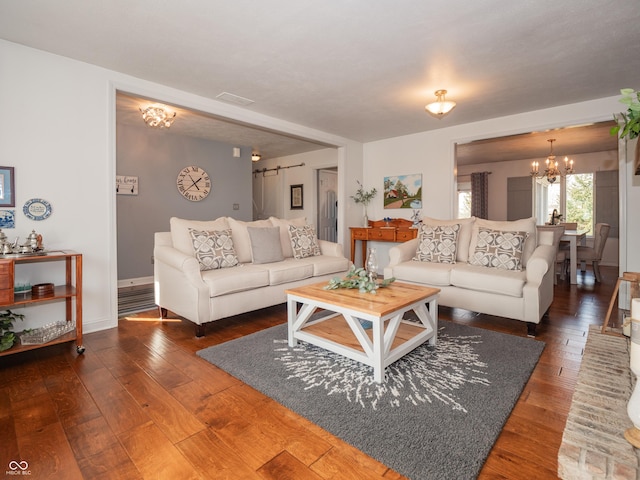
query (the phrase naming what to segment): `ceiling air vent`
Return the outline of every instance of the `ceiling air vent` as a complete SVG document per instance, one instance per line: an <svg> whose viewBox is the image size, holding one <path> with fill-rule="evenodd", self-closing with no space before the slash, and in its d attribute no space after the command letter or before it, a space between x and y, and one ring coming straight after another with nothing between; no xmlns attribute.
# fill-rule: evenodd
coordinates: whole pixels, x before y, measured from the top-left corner
<svg viewBox="0 0 640 480"><path fill-rule="evenodd" d="M230 103L242 106L247 106L255 102L252 100L233 94L226 92L224 92L216 96L217 99Z"/></svg>

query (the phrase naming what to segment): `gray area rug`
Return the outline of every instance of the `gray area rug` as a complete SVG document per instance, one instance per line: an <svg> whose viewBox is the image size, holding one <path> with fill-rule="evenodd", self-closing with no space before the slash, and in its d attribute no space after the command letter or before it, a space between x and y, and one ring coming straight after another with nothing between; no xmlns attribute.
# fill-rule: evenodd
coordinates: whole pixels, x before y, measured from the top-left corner
<svg viewBox="0 0 640 480"><path fill-rule="evenodd" d="M412 479L470 479L476 477L544 349L544 342L461 325L441 320L439 324L438 341L435 347L423 345L388 367L385 384L376 384L370 367L302 342L294 348L288 348L286 325L281 325L199 351L198 355L400 473Z"/></svg>

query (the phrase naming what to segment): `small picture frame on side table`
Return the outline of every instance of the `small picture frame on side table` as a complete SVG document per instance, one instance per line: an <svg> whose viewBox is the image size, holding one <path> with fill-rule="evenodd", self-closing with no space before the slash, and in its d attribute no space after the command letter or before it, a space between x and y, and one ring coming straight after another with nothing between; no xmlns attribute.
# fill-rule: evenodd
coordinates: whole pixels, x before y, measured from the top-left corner
<svg viewBox="0 0 640 480"><path fill-rule="evenodd" d="M10 167L0 166L0 207L15 207L15 190L14 167Z"/></svg>
<svg viewBox="0 0 640 480"><path fill-rule="evenodd" d="M290 207L292 210L297 209L303 209L303 184L298 184L296 185L290 185Z"/></svg>

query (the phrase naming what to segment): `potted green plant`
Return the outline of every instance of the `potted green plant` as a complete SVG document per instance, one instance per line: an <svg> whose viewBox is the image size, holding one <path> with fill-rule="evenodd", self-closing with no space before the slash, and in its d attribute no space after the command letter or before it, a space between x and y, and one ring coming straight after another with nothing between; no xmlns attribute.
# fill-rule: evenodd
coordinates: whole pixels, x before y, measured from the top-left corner
<svg viewBox="0 0 640 480"><path fill-rule="evenodd" d="M618 124L610 129L611 134L616 136L619 132L620 138L625 138L632 139L637 138L640 134L640 92L637 92L630 88L621 89L622 98L619 99L619 102L627 105L627 111L618 114L614 114L614 118Z"/></svg>
<svg viewBox="0 0 640 480"><path fill-rule="evenodd" d="M376 187L368 191L365 191L362 184L358 180L357 182L359 187L355 194L350 197L355 201L356 204L362 204L364 208L364 227L368 227L367 206L375 196L377 193Z"/></svg>
<svg viewBox="0 0 640 480"><path fill-rule="evenodd" d="M640 134L640 92L634 90L630 88L621 89L622 96L618 101L627 106L627 110L618 114L614 114L614 120L618 123L609 131L613 135L618 135L622 138L626 138L630 140L637 138ZM636 143L635 154L635 162L636 174L640 174L640 147L638 147L640 141Z"/></svg>
<svg viewBox="0 0 640 480"><path fill-rule="evenodd" d="M15 334L13 331L13 327L15 320L24 320L24 315L15 313L10 310L0 312L0 351L4 351L12 347L17 339Z"/></svg>

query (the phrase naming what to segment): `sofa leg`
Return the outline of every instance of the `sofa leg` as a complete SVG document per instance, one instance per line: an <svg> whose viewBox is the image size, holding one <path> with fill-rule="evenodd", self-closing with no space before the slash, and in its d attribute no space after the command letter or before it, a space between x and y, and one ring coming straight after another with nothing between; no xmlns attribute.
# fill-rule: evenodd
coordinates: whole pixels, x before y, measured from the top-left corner
<svg viewBox="0 0 640 480"><path fill-rule="evenodd" d="M168 313L167 309L162 307L158 306L159 315L161 319L166 319L168 314Z"/></svg>
<svg viewBox="0 0 640 480"><path fill-rule="evenodd" d="M205 334L205 326L202 324L198 325L197 323L195 326L195 336L198 337L203 337Z"/></svg>
<svg viewBox="0 0 640 480"><path fill-rule="evenodd" d="M530 337L535 337L536 335L536 328L537 324L529 322L526 323L527 327L527 336Z"/></svg>

